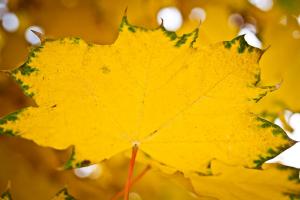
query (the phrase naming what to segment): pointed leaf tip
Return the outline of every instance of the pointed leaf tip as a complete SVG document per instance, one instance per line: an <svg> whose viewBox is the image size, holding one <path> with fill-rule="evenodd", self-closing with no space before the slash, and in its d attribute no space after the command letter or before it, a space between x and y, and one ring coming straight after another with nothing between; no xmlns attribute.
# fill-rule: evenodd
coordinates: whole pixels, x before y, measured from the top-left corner
<svg viewBox="0 0 300 200"><path fill-rule="evenodd" d="M128 8L128 6L126 6L126 9L125 7L123 17L126 16L127 16Z"/></svg>
<svg viewBox="0 0 300 200"><path fill-rule="evenodd" d="M159 27L163 27L164 29L164 19L162 18L160 18L161 22L159 26Z"/></svg>
<svg viewBox="0 0 300 200"><path fill-rule="evenodd" d="M265 53L266 52L271 48L271 45L268 46L264 49L259 49L260 53L258 59L257 58L257 63L259 63L262 57Z"/></svg>
<svg viewBox="0 0 300 200"><path fill-rule="evenodd" d="M45 39L43 34L39 32L34 30L30 30L31 32L39 38L42 43Z"/></svg>

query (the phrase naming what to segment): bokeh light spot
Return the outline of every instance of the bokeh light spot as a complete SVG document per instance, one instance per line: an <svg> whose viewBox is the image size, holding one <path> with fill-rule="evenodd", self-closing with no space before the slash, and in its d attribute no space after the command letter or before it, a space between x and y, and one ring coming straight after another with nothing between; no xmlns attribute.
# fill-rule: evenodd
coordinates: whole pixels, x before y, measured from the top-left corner
<svg viewBox="0 0 300 200"><path fill-rule="evenodd" d="M272 9L273 5L273 0L249 0L250 3L258 8L263 11L268 11Z"/></svg>
<svg viewBox="0 0 300 200"><path fill-rule="evenodd" d="M163 19L163 24L166 30L171 31L175 31L179 29L182 25L183 21L181 13L176 7L165 7L167 8L163 8L158 12L157 16L157 20L158 24L161 24Z"/></svg>
<svg viewBox="0 0 300 200"><path fill-rule="evenodd" d="M197 7L196 7L192 9L189 15L189 19L192 20L197 21L203 23L205 21L206 17L206 12L203 8Z"/></svg>
<svg viewBox="0 0 300 200"><path fill-rule="evenodd" d="M300 31L298 30L294 30L292 33L292 37L295 39L300 39Z"/></svg>
<svg viewBox="0 0 300 200"><path fill-rule="evenodd" d="M83 167L75 169L74 170L75 175L80 178L87 178L96 179L100 176L101 176L102 172L102 168L101 165L97 164L93 164L95 165L86 166L88 167Z"/></svg>
<svg viewBox="0 0 300 200"><path fill-rule="evenodd" d="M241 28L238 34L239 35L244 35L244 37L247 43L252 46L258 48L262 48L262 42L257 38L256 33L257 31L255 26L251 24L247 24Z"/></svg>
<svg viewBox="0 0 300 200"><path fill-rule="evenodd" d="M9 32L15 32L19 27L19 20L17 16L16 15L16 14L8 12L9 13L5 13L2 18L2 25L5 30Z"/></svg>
<svg viewBox="0 0 300 200"><path fill-rule="evenodd" d="M31 26L27 28L25 32L25 37L26 41L32 45L40 45L41 43L40 38L31 31L33 30L42 34L44 34L44 30L41 27L37 26Z"/></svg>
<svg viewBox="0 0 300 200"><path fill-rule="evenodd" d="M231 26L236 27L240 27L244 25L244 18L238 13L234 13L230 15L228 19L228 24Z"/></svg>

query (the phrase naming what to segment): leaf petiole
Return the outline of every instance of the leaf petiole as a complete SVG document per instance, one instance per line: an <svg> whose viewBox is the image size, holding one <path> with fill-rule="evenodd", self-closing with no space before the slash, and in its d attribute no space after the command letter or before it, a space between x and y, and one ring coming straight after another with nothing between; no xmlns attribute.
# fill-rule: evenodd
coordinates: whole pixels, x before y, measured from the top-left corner
<svg viewBox="0 0 300 200"><path fill-rule="evenodd" d="M151 168L150 164L149 166L148 164L145 168L139 175L134 178L130 184L129 188L130 186L130 188L144 176ZM113 198L110 199L112 200L117 200L123 196L125 192L124 188L123 190L122 190L116 194Z"/></svg>
<svg viewBox="0 0 300 200"><path fill-rule="evenodd" d="M129 194L130 186L132 181L132 177L135 163L135 160L137 155L138 149L138 145L136 144L134 144L132 148L132 152L129 168L128 175L124 190L124 200L129 200Z"/></svg>

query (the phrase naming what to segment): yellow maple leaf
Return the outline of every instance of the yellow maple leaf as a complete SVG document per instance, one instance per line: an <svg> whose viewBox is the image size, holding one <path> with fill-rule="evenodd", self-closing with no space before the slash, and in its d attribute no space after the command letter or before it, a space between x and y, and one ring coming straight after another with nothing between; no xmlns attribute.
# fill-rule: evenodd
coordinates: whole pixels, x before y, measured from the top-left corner
<svg viewBox="0 0 300 200"><path fill-rule="evenodd" d="M274 199L279 200L295 199L299 197L300 186L298 176L298 171L294 169L280 168L277 165L264 170L248 169L236 166L228 166L223 163L214 160L211 164L210 168L212 175L209 175L193 174L191 179L196 191L200 194L204 195L210 199L215 199L230 200L234 199L245 200L253 199L260 200Z"/></svg>
<svg viewBox="0 0 300 200"><path fill-rule="evenodd" d="M290 143L284 136L283 131L275 125L251 113L253 106L274 87L258 87L259 73L258 62L263 52L248 45L242 36L232 40L198 48L192 47L197 35L197 31L178 37L175 33L166 31L163 27L153 30L148 30L130 25L124 16L120 29L122 33L113 45L97 45L89 44L78 38L66 38L58 40L47 41L41 46L33 51L24 65L11 73L27 95L32 96L38 106L27 108L7 116L0 121L0 133L16 135L33 140L43 146L49 146L59 149L64 149L71 145L76 145L76 160L89 159L93 164L131 147L136 144L153 158L182 171L194 170L207 171L207 165L213 158L227 163L250 167L259 167L265 160L275 156Z"/></svg>

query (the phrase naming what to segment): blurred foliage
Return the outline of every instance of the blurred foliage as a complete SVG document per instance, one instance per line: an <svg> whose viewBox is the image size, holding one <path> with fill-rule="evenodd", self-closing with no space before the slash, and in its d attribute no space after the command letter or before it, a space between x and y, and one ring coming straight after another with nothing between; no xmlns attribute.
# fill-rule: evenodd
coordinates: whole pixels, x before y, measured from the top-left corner
<svg viewBox="0 0 300 200"><path fill-rule="evenodd" d="M61 190L54 196L55 197L51 199L53 200L75 200L75 198L71 196L68 192L66 188L65 188ZM13 200L13 199L11 195L9 188L7 191L3 192L1 196L0 195L0 200Z"/></svg>
<svg viewBox="0 0 300 200"><path fill-rule="evenodd" d="M181 10L185 22L179 33L188 32L199 26L199 22L190 21L188 16L191 9L196 6L204 8L207 13L207 18L200 26L200 35L197 45L212 43L233 38L239 32L239 26L228 26L228 16L233 13L239 13L244 17L245 21L256 24L259 37L262 41L265 48L270 46L260 62L262 69L262 78L267 83L274 84L282 82L280 90L274 92L261 101L261 106L258 111L274 115L286 108L299 112L300 82L300 40L292 37L293 32L300 29L295 18L300 13L300 1L294 0L277 0L272 10L268 12L261 11L251 5L245 0L164 0L160 1L150 0L126 0L122 1L88 0L84 1L76 0L9 0L9 8L19 16L21 23L19 30L14 33L8 33L0 29L0 69L11 69L23 63L28 53L30 46L24 39L24 30L31 25L39 25L44 29L47 37L79 36L86 40L102 44L110 44L116 39L118 28L126 7L128 7L128 15L131 22L135 24L151 28L157 27L156 16L158 9L166 6L175 5ZM31 142L17 138L4 137L0 136L0 191L5 191L9 180L11 184L11 191L14 199L30 200L37 199L51 199L56 192L67 185L71 194L80 199L108 199L122 189L126 177L128 160L121 155L116 156L103 165L103 175L96 180L76 178L72 170L62 171L57 170L67 159L69 152L60 152L38 146ZM186 192L178 182L183 183L181 174L172 179L155 171L145 175L141 181L132 188L145 199L192 199L196 198ZM34 102L23 95L20 88L7 78L5 74L0 74L0 116L25 106L34 105ZM217 189L223 189L223 178L230 175L233 179L237 173L234 167L219 177L201 176L203 183L196 191L210 194ZM259 172L250 172L251 176L240 180L227 181L223 192L233 194L231 185L237 185L245 191L244 183L259 176ZM285 176L295 179L282 170L266 176L270 181L277 180L284 180ZM283 25L279 22L283 16L287 16L287 25ZM139 172L145 166L138 166L136 171ZM202 199L212 199L204 195Z"/></svg>

